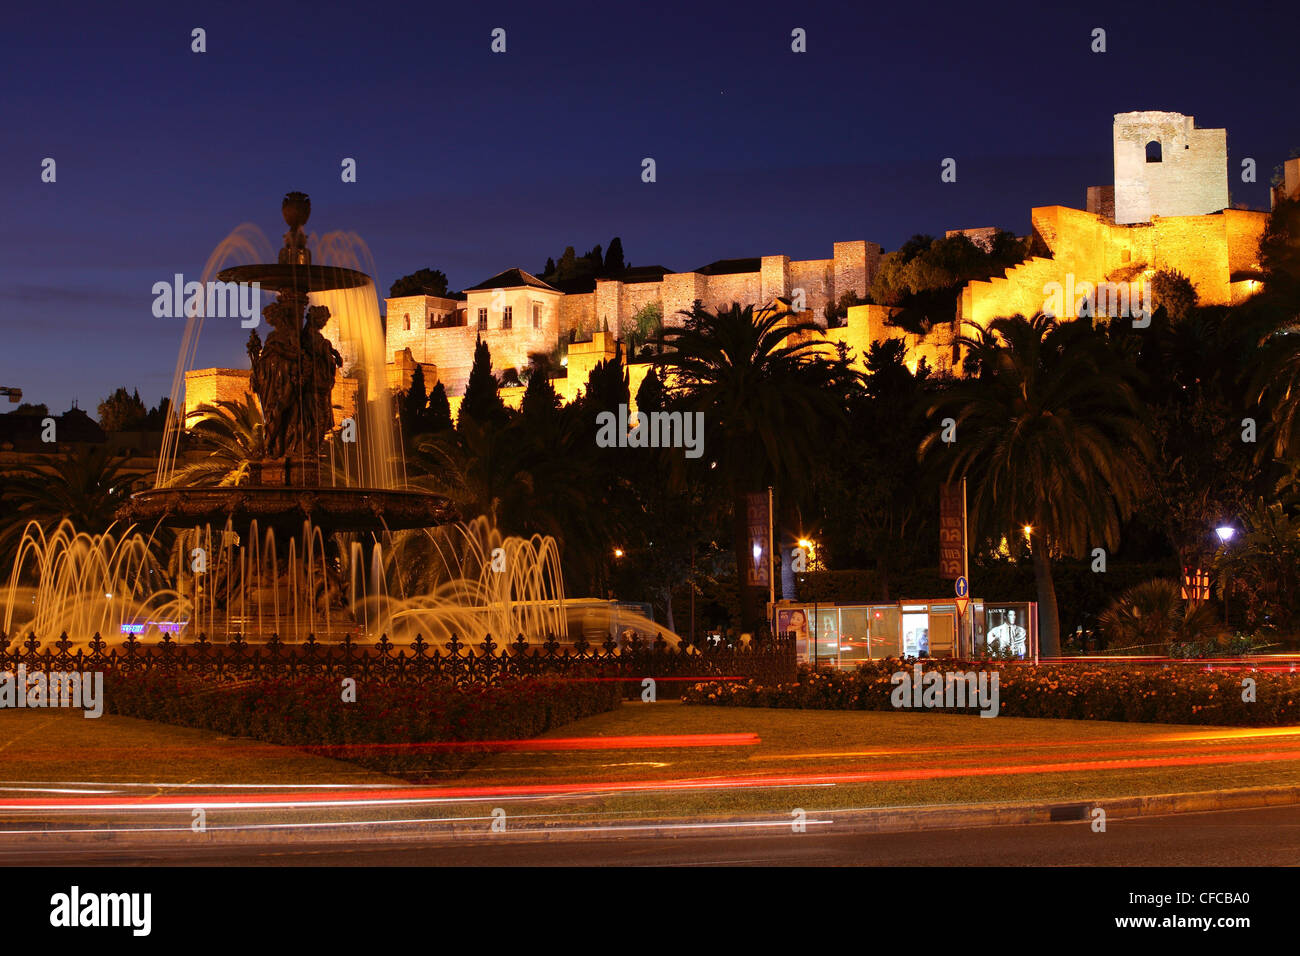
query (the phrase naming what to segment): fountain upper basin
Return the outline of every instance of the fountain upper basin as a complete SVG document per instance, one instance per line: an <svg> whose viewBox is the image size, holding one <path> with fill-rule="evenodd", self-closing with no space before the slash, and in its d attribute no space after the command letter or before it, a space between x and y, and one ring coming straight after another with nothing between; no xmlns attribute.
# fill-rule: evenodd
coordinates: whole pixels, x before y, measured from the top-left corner
<svg viewBox="0 0 1300 956"><path fill-rule="evenodd" d="M342 267L317 265L265 263L245 265L229 268L217 273L218 280L224 282L247 283L258 282L263 289L276 292L286 291L304 293L356 288L366 285L371 280L365 273Z"/></svg>

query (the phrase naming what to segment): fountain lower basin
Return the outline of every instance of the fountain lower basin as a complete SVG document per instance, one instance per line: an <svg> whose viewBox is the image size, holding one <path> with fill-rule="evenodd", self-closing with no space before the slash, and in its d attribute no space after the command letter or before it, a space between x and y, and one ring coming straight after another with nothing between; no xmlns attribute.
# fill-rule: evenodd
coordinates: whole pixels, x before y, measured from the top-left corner
<svg viewBox="0 0 1300 956"><path fill-rule="evenodd" d="M291 531L301 528L304 519L327 531L377 532L432 527L454 522L459 516L448 498L426 492L348 487L302 487L280 486L200 487L188 486L137 491L118 512L119 519L143 525L161 524L188 527L201 525L243 527L255 521L262 527L283 528Z"/></svg>

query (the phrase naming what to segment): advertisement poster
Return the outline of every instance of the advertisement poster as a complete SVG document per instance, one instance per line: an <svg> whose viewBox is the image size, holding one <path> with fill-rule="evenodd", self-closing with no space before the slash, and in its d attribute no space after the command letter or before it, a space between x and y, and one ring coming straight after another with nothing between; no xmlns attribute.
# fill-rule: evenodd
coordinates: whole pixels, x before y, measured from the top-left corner
<svg viewBox="0 0 1300 956"><path fill-rule="evenodd" d="M1009 649L1010 656L1017 658L1025 658L1029 652L1028 630L1028 604L1014 604L986 608L985 615L986 627L985 636L986 646L990 654L1001 656L1007 654Z"/></svg>
<svg viewBox="0 0 1300 956"><path fill-rule="evenodd" d="M796 643L796 651L799 659L806 659L808 655L809 626L808 612L801 608L777 609L777 633L783 636L793 632Z"/></svg>

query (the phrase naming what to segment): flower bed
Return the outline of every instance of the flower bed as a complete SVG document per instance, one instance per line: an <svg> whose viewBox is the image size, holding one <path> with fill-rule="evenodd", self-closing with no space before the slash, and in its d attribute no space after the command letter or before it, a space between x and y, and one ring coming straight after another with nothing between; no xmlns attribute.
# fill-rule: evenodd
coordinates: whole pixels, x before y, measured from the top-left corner
<svg viewBox="0 0 1300 956"><path fill-rule="evenodd" d="M999 666L991 662L925 661L924 670L954 671L999 670L1000 716L1246 726L1300 725L1300 674L1277 674L1245 669L1228 672L1179 667L1128 668L1090 665L1048 666L1020 665ZM752 682L705 682L688 688L682 699L688 704L825 709L894 710L890 696L896 685L889 678L898 671L911 671L914 662L894 659L867 663L852 671L815 671L803 665L795 683L765 686ZM1254 702L1243 701L1243 682L1247 677L1255 682Z"/></svg>
<svg viewBox="0 0 1300 956"><path fill-rule="evenodd" d="M229 736L251 738L352 762L382 772L419 780L437 771L458 770L475 764L494 748L481 742L523 740L578 719L617 708L624 694L616 682L533 680L459 687L444 683L413 686L357 683L355 703L344 703L340 680L264 680L238 684L218 684L197 679L155 674L109 675L104 689L108 713L215 731Z"/></svg>

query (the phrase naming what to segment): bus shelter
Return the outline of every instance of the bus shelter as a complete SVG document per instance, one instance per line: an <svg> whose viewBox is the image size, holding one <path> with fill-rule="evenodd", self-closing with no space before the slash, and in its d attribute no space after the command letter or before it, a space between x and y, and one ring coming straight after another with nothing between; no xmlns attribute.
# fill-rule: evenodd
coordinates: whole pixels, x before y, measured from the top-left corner
<svg viewBox="0 0 1300 956"><path fill-rule="evenodd" d="M837 603L781 602L769 607L775 633L793 633L799 660L819 666L850 667L865 661L902 657L963 658L997 657L1037 661L1038 652L1037 604L1030 602L993 602L983 599L971 599L961 616L953 597L935 600L905 600L892 604L841 602Z"/></svg>

